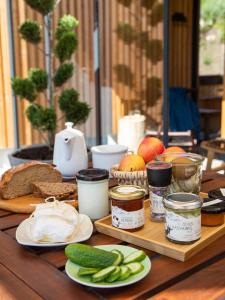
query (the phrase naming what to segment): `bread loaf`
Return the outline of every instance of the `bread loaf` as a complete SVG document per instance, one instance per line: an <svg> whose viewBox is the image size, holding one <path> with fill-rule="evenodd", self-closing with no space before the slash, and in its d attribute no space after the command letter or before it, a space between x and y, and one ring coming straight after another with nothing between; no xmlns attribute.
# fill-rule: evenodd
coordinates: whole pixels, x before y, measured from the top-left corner
<svg viewBox="0 0 225 300"><path fill-rule="evenodd" d="M35 196L46 198L52 196L56 197L57 200L62 200L67 199L74 195L76 188L74 183L56 183L38 182L34 182L33 185L33 192Z"/></svg>
<svg viewBox="0 0 225 300"><path fill-rule="evenodd" d="M37 181L48 182L62 182L62 177L60 172L55 169L51 165L35 161L31 161L31 162L19 165L10 169L3 174L1 183L0 184L0 191L2 198L7 199L12 199L21 196L29 194L33 192L32 183Z"/></svg>

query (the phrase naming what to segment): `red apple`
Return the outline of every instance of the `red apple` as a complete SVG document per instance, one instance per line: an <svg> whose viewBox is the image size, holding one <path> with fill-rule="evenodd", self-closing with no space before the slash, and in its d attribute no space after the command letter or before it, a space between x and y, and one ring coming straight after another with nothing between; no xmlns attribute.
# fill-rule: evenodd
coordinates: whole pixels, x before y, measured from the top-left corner
<svg viewBox="0 0 225 300"><path fill-rule="evenodd" d="M185 153L185 150L183 148L176 146L172 146L167 148L164 150L164 153Z"/></svg>
<svg viewBox="0 0 225 300"><path fill-rule="evenodd" d="M140 144L138 150L138 154L143 157L143 158L146 164L147 163L155 158L157 155L162 154L165 149L164 145L160 139L153 137L145 137Z"/></svg>

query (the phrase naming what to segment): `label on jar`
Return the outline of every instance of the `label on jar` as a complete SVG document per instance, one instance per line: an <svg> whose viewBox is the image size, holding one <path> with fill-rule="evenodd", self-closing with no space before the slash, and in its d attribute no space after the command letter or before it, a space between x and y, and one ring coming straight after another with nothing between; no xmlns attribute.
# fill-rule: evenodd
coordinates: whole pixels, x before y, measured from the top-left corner
<svg viewBox="0 0 225 300"><path fill-rule="evenodd" d="M144 208L141 209L136 211L129 211L129 212L122 209L117 206L112 206L112 225L115 227L123 229L133 229L138 228L144 225Z"/></svg>
<svg viewBox="0 0 225 300"><path fill-rule="evenodd" d="M150 192L151 209L152 214L153 213L158 214L164 214L165 212L163 204L163 197L156 194L151 191Z"/></svg>
<svg viewBox="0 0 225 300"><path fill-rule="evenodd" d="M183 215L178 214L172 211L170 211L166 209L165 211L165 215L166 223L165 222L166 236L169 238L176 241L183 242L190 242L199 239L201 236L201 217L200 213L196 216L191 216L190 213L187 217Z"/></svg>

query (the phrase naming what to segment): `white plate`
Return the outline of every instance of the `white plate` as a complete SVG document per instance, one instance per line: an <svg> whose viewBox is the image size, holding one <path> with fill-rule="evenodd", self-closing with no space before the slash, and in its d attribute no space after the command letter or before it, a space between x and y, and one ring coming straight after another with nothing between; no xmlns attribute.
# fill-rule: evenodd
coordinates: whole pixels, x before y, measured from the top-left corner
<svg viewBox="0 0 225 300"><path fill-rule="evenodd" d="M78 273L80 266L76 264L75 264L69 260L67 260L65 268L66 274L74 281L83 285L92 287L101 288L113 288L125 286L135 283L141 280L142 279L150 272L151 268L151 262L148 256L146 256L144 260L140 262L144 267L144 268L140 273L132 275L126 279L121 281L116 281L111 283L103 282L98 282L96 283L92 282L90 276L79 276ZM137 249L128 246L118 245L103 245L101 246L96 246L96 248L99 248L108 251L112 251L110 250L116 249L120 251L126 256L133 252L137 250Z"/></svg>
<svg viewBox="0 0 225 300"><path fill-rule="evenodd" d="M49 247L62 246L67 245L73 243L81 242L86 240L89 239L93 231L93 225L89 217L85 215L81 214L79 215L80 219L80 226L79 230L74 238L67 242L59 243L41 243L35 242L29 237L27 227L29 224L29 219L24 220L18 227L16 231L16 239L19 244L27 246L44 247Z"/></svg>

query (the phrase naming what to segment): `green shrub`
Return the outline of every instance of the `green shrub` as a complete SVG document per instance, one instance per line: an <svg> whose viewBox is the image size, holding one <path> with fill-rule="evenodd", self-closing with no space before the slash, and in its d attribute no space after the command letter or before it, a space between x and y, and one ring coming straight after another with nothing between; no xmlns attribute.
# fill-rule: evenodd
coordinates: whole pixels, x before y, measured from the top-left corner
<svg viewBox="0 0 225 300"><path fill-rule="evenodd" d="M41 40L40 28L39 24L35 21L27 20L19 27L19 33L20 33L22 38L28 42L35 44L38 44Z"/></svg>
<svg viewBox="0 0 225 300"><path fill-rule="evenodd" d="M28 5L40 13L45 16L45 28L50 38L43 41L47 45L46 50L37 48L43 52L46 63L46 71L39 68L33 68L28 71L28 78L22 78L16 77L12 79L12 87L15 94L21 98L27 100L31 103L26 110L26 115L32 126L41 132L47 132L48 141L51 148L54 142L54 137L57 126L57 117L54 105L56 97L52 87L60 87L65 83L73 76L74 69L74 65L70 60L78 45L78 41L75 29L79 23L77 19L70 15L65 15L59 20L55 33L52 29L52 12L56 4L56 0L24 0ZM91 109L87 103L79 102L79 93L73 89L63 90L58 100L60 108L66 120L70 120L75 124L80 124L86 121L89 115ZM20 26L19 31L23 39L32 44L38 44L41 40L41 26L35 21L27 20ZM46 106L39 105L36 100L40 92L45 93L47 100ZM54 52L60 63L58 69L54 71L52 60ZM52 50L52 38L55 38L56 44ZM47 36L42 33L42 36Z"/></svg>
<svg viewBox="0 0 225 300"><path fill-rule="evenodd" d="M56 0L25 0L25 1L30 7L44 15L46 15L53 10L56 2Z"/></svg>
<svg viewBox="0 0 225 300"><path fill-rule="evenodd" d="M75 32L66 32L68 33L64 33L60 39L58 41L55 48L55 53L57 57L60 61L61 63L65 61L65 60L69 60L76 49L78 45L78 40Z"/></svg>
<svg viewBox="0 0 225 300"><path fill-rule="evenodd" d="M63 91L59 98L59 105L61 110L65 113L66 119L68 121L70 121L76 124L79 124L85 122L91 110L90 106L87 103L79 101L79 94L76 90L72 89L68 89Z"/></svg>
<svg viewBox="0 0 225 300"><path fill-rule="evenodd" d="M30 101L31 102L35 101L37 94L35 86L33 82L29 79L22 79L18 77L16 77L12 79L12 86L14 93L22 98L24 98Z"/></svg>
<svg viewBox="0 0 225 300"><path fill-rule="evenodd" d="M43 91L47 88L48 82L48 76L45 70L42 70L38 68L34 68L29 70L29 79L33 82L35 86L37 91L39 92Z"/></svg>
<svg viewBox="0 0 225 300"><path fill-rule="evenodd" d="M59 66L59 67L56 71L54 78L54 85L58 87L63 85L66 81L72 77L74 69L74 67L72 63L66 63Z"/></svg>

